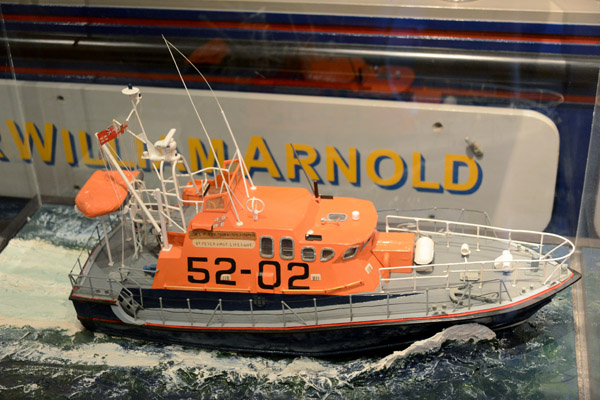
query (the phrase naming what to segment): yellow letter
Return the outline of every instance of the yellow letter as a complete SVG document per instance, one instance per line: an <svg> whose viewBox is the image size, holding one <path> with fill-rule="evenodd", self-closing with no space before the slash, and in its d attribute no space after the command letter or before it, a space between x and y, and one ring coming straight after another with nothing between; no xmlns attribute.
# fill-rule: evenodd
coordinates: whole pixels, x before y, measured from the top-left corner
<svg viewBox="0 0 600 400"><path fill-rule="evenodd" d="M8 158L4 153L0 148L0 161L4 161L6 162L10 160ZM0 134L0 141L2 137Z"/></svg>
<svg viewBox="0 0 600 400"><path fill-rule="evenodd" d="M267 171L275 180L283 180L281 173L263 137L257 136L252 136L250 140L244 159L250 175L251 177L254 171Z"/></svg>
<svg viewBox="0 0 600 400"><path fill-rule="evenodd" d="M386 189L393 189L401 187L405 183L406 177L405 171L406 169L404 160L394 151L387 149L378 149L369 154L366 161L366 170L369 177L374 183ZM387 158L390 159L394 164L394 172L389 178L382 178L379 169L380 162Z"/></svg>
<svg viewBox="0 0 600 400"><path fill-rule="evenodd" d="M37 149L41 159L45 164L53 165L55 161L56 130L53 124L49 123L45 124L44 136L43 140L36 126L31 122L25 122L26 133L24 138L18 127L13 121L7 120L6 122L11 133L16 146L20 154L21 158L25 161L31 161L31 142Z"/></svg>
<svg viewBox="0 0 600 400"><path fill-rule="evenodd" d="M476 191L479 187L481 183L482 174L479 166L472 158L465 155L451 154L446 154L445 158L444 185L447 191L454 194L470 194ZM459 170L461 166L467 167L468 179L463 183L459 183Z"/></svg>
<svg viewBox="0 0 600 400"><path fill-rule="evenodd" d="M195 171L204 168L215 166L215 158L213 153L210 149L207 152L203 143L197 138L190 137L188 140L188 144L190 155L190 167L192 171ZM225 158L225 145L223 140L219 139L212 139L211 141L212 145L215 150L220 165L223 165Z"/></svg>
<svg viewBox="0 0 600 400"><path fill-rule="evenodd" d="M298 181L299 179L296 173L301 166L303 167L311 180L315 180L319 182L323 182L313 167L320 162L320 157L316 149L309 145L295 144L286 144L287 175L288 178L292 181ZM296 158L296 153L299 157L303 155L307 156L300 159Z"/></svg>
<svg viewBox="0 0 600 400"><path fill-rule="evenodd" d="M326 146L326 158L327 180L335 185L339 184L338 173L338 167L346 178L348 182L355 186L359 186L358 152L356 148L349 148L349 160L347 164L334 146Z"/></svg>
<svg viewBox="0 0 600 400"><path fill-rule="evenodd" d="M150 168L147 159L142 158L144 151L147 151L146 147L143 142L137 139L135 139L136 152L137 156L137 161L139 168L149 172ZM158 163L156 163L157 169L158 167Z"/></svg>
<svg viewBox="0 0 600 400"><path fill-rule="evenodd" d="M417 191L436 192L440 193L443 191L443 187L437 182L431 182L425 181L425 161L420 152L413 153L413 158L412 185Z"/></svg>
<svg viewBox="0 0 600 400"><path fill-rule="evenodd" d="M13 138L15 144L19 152L21 159L27 162L31 162L31 155L29 142L27 138L23 138L23 136L20 130L13 120L6 120L6 123Z"/></svg>
<svg viewBox="0 0 600 400"><path fill-rule="evenodd" d="M99 158L93 158L91 139L89 135L88 135L86 131L78 131L79 141L82 155L82 159L85 165L93 167L104 166L105 164L103 160Z"/></svg>
<svg viewBox="0 0 600 400"><path fill-rule="evenodd" d="M77 156L75 152L73 135L71 134L69 130L63 129L61 133L63 144L65 155L65 159L68 164L72 166L76 166L78 164L77 160Z"/></svg>
<svg viewBox="0 0 600 400"><path fill-rule="evenodd" d="M44 138L42 139L37 127L31 122L25 122L26 130L26 137L29 137L39 152L40 157L43 162L49 165L53 165L54 161L56 138L56 131L54 125L51 123L44 124L45 127L44 132Z"/></svg>

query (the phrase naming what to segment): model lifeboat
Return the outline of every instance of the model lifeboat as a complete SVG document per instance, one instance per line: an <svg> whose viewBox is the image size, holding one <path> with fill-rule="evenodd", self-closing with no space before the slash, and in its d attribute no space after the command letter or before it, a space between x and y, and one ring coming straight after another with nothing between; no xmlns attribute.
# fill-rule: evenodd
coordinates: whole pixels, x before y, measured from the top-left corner
<svg viewBox="0 0 600 400"><path fill-rule="evenodd" d="M319 195L318 191L294 187L254 186L237 147L234 158L216 167L191 172L184 157L177 152L174 129L163 139L152 144L141 127L136 133L127 122L116 124L108 141L104 130L101 148L111 172L92 176L76 205L89 217L110 214L110 227L71 272L71 297L81 323L89 330L156 341L243 352L327 356L395 348L433 334L451 325L476 322L498 330L518 325L581 277L567 266L575 246L567 239L551 233L514 230L443 220L379 214L369 200ZM138 175L119 166L107 144L120 134L131 134L149 149L143 156L156 163L157 188L148 188ZM131 87L123 91L130 99L133 109L129 116L138 115L139 91Z"/></svg>

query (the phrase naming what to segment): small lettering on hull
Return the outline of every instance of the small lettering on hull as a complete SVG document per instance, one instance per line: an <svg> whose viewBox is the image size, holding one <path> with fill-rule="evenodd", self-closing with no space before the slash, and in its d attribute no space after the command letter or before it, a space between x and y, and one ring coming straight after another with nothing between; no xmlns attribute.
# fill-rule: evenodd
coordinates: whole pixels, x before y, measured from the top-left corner
<svg viewBox="0 0 600 400"><path fill-rule="evenodd" d="M193 239L193 245L197 247L222 248L236 248L251 249L255 247L255 241L249 240L240 240L218 239Z"/></svg>
<svg viewBox="0 0 600 400"><path fill-rule="evenodd" d="M256 232L248 232L226 231L214 231L204 230L198 229L200 230L194 230L189 233L190 239L218 239L235 240L252 241L256 240Z"/></svg>

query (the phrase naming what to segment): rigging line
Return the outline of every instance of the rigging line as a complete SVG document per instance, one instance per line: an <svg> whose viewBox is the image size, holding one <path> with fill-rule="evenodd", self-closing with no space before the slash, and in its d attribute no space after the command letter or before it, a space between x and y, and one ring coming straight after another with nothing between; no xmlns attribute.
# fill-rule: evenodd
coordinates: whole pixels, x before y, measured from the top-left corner
<svg viewBox="0 0 600 400"><path fill-rule="evenodd" d="M208 133L200 116L194 103L186 83L182 75L179 67L172 52L171 47L173 48L189 62L193 65L179 50L166 39L163 34L162 37L166 44L169 52L174 63L181 81L183 85L194 110L206 136L215 160L220 171L223 182L226 182L226 179L211 141ZM232 192L227 184L227 190L228 196L232 205L232 209L235 215L238 225L243 224L236 209L232 196ZM249 197L247 185L245 179L243 179L247 197ZM205 81L206 80L202 74L198 71ZM237 144L234 138L234 142L237 149ZM222 107L220 111L224 114ZM214 94L211 87L211 92ZM227 124L229 128L228 122Z"/></svg>
<svg viewBox="0 0 600 400"><path fill-rule="evenodd" d="M104 165L104 169L108 172L112 171L111 164L107 161L107 157L103 153L104 149L100 146L99 151L103 161ZM124 231L123 214L121 214L122 221L121 228L122 244L121 265L124 265ZM115 198L119 197L117 193L117 186L116 179L113 179L109 174L109 179ZM119 206L119 209L122 213L124 206L124 202ZM107 218L110 222L110 216L107 216Z"/></svg>
<svg viewBox="0 0 600 400"><path fill-rule="evenodd" d="M129 177L131 177L131 182L135 181L134 180L132 171L127 167L125 163L120 157L116 151L115 151L109 146L106 151L110 151L120 164L129 174ZM111 184L111 187L114 193L116 199L119 197L117 191L117 185L121 186L117 182L117 178L113 178L112 176L109 176L109 180ZM105 170L112 170L116 171L110 164L106 159L106 155L103 159L105 166ZM122 210L124 202L118 207ZM115 148L116 150L116 141L115 143ZM103 152L102 148L100 151Z"/></svg>
<svg viewBox="0 0 600 400"><path fill-rule="evenodd" d="M252 185L253 185L253 182L250 174L245 162L242 157L241 153L239 149L237 149L236 152L236 156L240 163L241 168L242 178L247 175Z"/></svg>
<svg viewBox="0 0 600 400"><path fill-rule="evenodd" d="M307 180L307 182L312 191L316 198L316 193L313 186L311 181L306 170L305 169L303 164L299 157L293 144L291 142L290 145L293 151L295 159L296 158L297 159L300 166Z"/></svg>
<svg viewBox="0 0 600 400"><path fill-rule="evenodd" d="M140 95L136 99L134 106L129 113L123 124L113 118L113 126L115 123L121 127L125 124L125 129L122 136L125 136L125 133L129 132L131 135L130 147L133 148L136 155L134 159L134 165L133 169L142 169L139 163L139 158L137 154L137 140L140 140L142 143L147 144L139 136L132 132L129 128L129 120L136 110L136 107L139 103ZM125 149L126 157L131 160L132 159L126 146ZM143 125L141 128L143 132Z"/></svg>
<svg viewBox="0 0 600 400"><path fill-rule="evenodd" d="M123 134L119 135L122 140L120 149L124 154L124 158L127 160L135 160L126 162L121 159L122 164L130 173L138 168L138 160L136 148L135 138L130 136L129 137L130 140L128 142L129 146L127 146L125 142L127 141L125 135L126 131L124 131ZM115 120L113 121L113 126L116 122L121 128L122 124ZM116 142L119 138L118 137L114 139L115 141L115 147L120 145ZM131 152L132 148L136 156L132 157ZM133 166L126 165L132 162Z"/></svg>
<svg viewBox="0 0 600 400"><path fill-rule="evenodd" d="M116 143L117 138L113 139L115 141L114 144L115 144L114 151L111 147L110 151L116 159L121 169L125 169L132 177L132 172L133 170L128 166L126 161L124 161L118 153L117 150L117 145L118 147L117 141ZM129 157L127 153L127 149L125 149L125 152L128 159Z"/></svg>
<svg viewBox="0 0 600 400"><path fill-rule="evenodd" d="M166 44L176 50L194 69L202 78L205 83L209 89L221 113L227 128L235 147L237 152L241 155L237 141L232 131L231 127L224 111L212 87L208 81L198 68L176 47L163 36ZM246 195L249 197L248 189L246 185L245 175L242 175L246 191ZM249 174L248 176L251 186L254 186L252 179ZM179 74L182 81L184 80L180 72ZM245 164L245 162L240 158L241 163ZM179 72L179 68L177 68L178 72Z"/></svg>
<svg viewBox="0 0 600 400"><path fill-rule="evenodd" d="M163 39L167 45L167 48L169 52L179 76L197 117L199 121L207 139L212 153L219 169L221 168L216 152L212 144L210 136L204 124L194 103L186 83L182 75L171 48L172 47L180 54L182 54L177 48L168 41L166 39L163 34ZM183 56L186 60L188 59L184 56Z"/></svg>

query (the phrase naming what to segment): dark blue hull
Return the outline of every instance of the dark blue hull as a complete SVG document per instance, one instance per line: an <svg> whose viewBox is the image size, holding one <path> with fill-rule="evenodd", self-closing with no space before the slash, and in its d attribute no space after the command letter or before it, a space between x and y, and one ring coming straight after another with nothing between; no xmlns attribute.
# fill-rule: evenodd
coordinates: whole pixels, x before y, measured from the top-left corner
<svg viewBox="0 0 600 400"><path fill-rule="evenodd" d="M110 302L88 301L72 297L79 319L88 330L102 332L108 334L167 343L196 346L211 349L251 353L315 356L338 356L396 349L404 347L412 342L426 338L450 326L465 323L478 323L486 326L493 330L501 330L522 323L550 301L554 295L579 280L581 276L575 272L566 282L525 301L492 308L488 311L471 311L450 315L438 315L409 319L396 319L296 327L263 328L257 327L234 328L213 326L209 327L194 327L151 324L135 325L124 323L113 313Z"/></svg>

